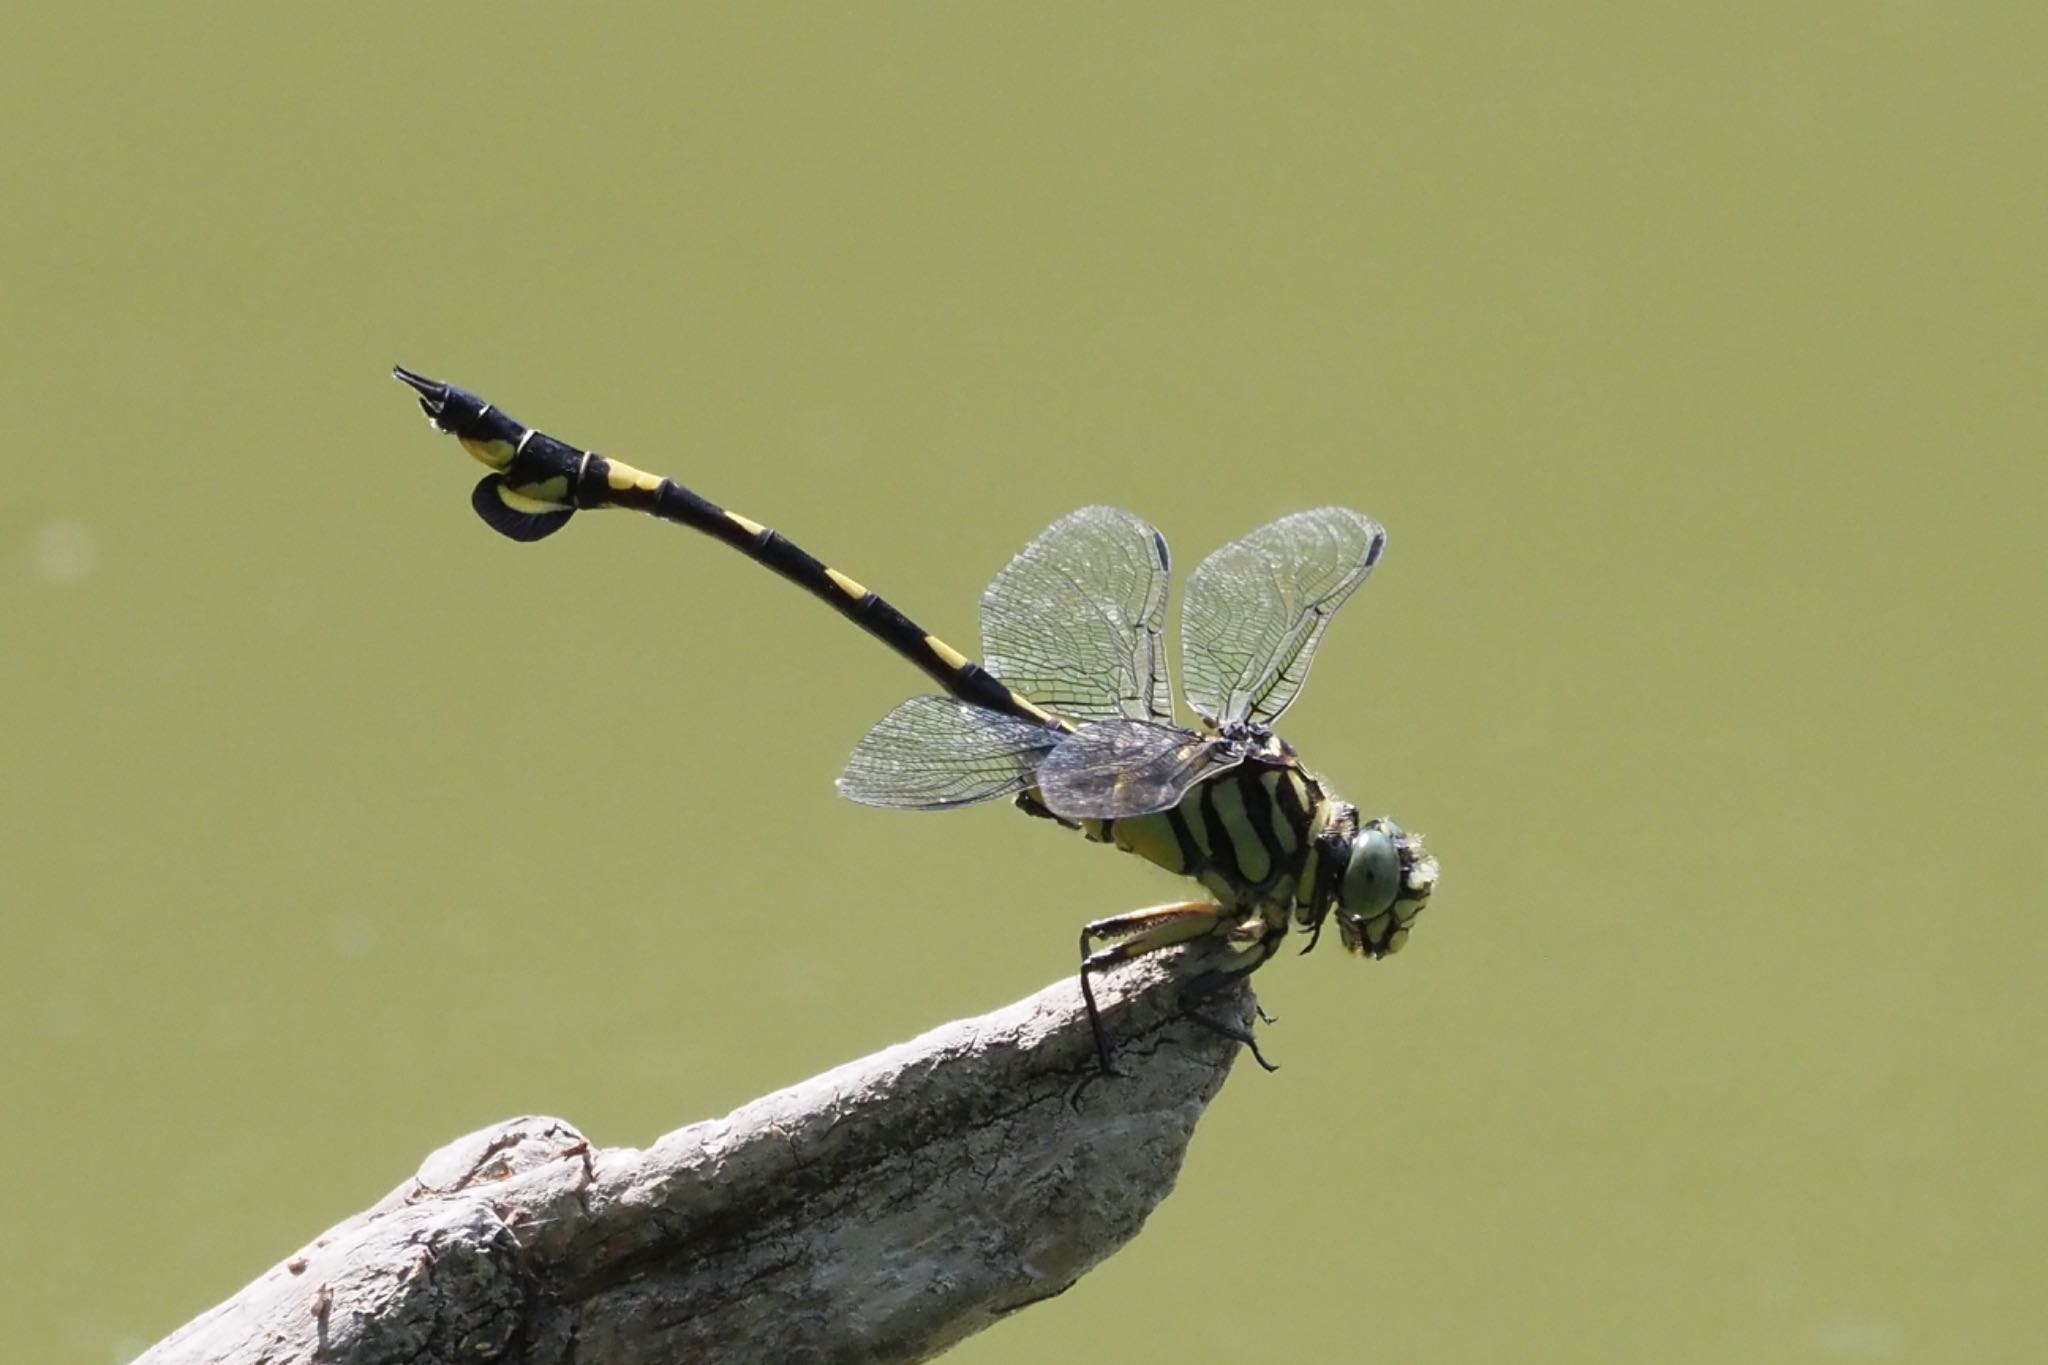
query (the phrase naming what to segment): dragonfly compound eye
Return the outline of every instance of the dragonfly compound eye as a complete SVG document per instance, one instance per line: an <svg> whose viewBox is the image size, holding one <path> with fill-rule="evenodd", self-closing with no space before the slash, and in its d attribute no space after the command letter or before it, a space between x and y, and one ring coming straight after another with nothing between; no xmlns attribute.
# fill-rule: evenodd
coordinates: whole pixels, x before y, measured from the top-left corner
<svg viewBox="0 0 2048 1365"><path fill-rule="evenodd" d="M1342 937L1348 948L1378 957L1398 951L1406 941L1410 927L1427 902L1437 880L1437 862L1423 848L1420 838L1406 833L1390 819L1369 820L1354 838L1339 892L1338 912Z"/></svg>
<svg viewBox="0 0 2048 1365"><path fill-rule="evenodd" d="M1384 915L1391 909L1401 882L1400 855L1394 837L1375 823L1366 825L1353 839L1340 890L1340 906L1349 918L1370 920Z"/></svg>

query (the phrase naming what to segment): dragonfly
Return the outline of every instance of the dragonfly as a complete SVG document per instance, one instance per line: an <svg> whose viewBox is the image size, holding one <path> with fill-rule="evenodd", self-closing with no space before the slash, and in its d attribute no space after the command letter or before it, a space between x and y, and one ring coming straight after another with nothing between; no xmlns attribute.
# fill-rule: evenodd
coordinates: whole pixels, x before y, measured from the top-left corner
<svg viewBox="0 0 2048 1365"><path fill-rule="evenodd" d="M825 602L928 676L942 691L898 704L855 745L836 789L866 806L939 811L1009 798L1022 810L1193 880L1203 895L1095 920L1081 928L1079 980L1101 1073L1114 1074L1112 1048L1090 978L1125 962L1204 941L1221 950L1181 985L1180 1005L1190 1018L1247 1046L1261 1066L1273 1070L1249 1029L1210 1017L1199 1006L1271 958L1291 931L1306 932L1309 952L1332 917L1345 949L1376 959L1398 952L1436 887L1440 868L1421 838L1387 817L1363 819L1272 728L1298 696L1331 618L1381 561L1387 537L1379 522L1342 506L1284 516L1209 554L1189 576L1181 618L1181 686L1194 726L1178 720L1164 638L1171 566L1165 537L1140 517L1112 506L1086 506L1060 519L1019 552L988 586L979 603L983 658L979 663L917 624L883 597L771 529L673 481L534 430L470 391L396 367L436 431L451 436L488 471L472 491L472 507L492 530L520 542L552 536L582 509L628 508L708 534Z"/></svg>

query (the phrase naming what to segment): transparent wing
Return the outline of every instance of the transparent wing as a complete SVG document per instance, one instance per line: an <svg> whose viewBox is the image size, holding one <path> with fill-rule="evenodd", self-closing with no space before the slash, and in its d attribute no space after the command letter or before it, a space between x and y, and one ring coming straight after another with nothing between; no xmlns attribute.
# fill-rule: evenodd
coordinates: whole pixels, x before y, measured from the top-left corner
<svg viewBox="0 0 2048 1365"><path fill-rule="evenodd" d="M1062 741L1062 733L943 696L929 695L906 700L877 723L856 747L836 785L842 796L867 805L915 809L942 809L990 801L1032 786L1039 761Z"/></svg>
<svg viewBox="0 0 2048 1365"><path fill-rule="evenodd" d="M1182 728L1135 720L1114 720L1088 724L1060 743L1038 767L1036 781L1041 800L1053 813L1070 818L1128 818L1173 808L1197 781L1242 763L1242 749L1218 738L1202 736Z"/></svg>
<svg viewBox="0 0 2048 1365"><path fill-rule="evenodd" d="M1025 547L996 577L981 598L983 662L1007 686L1075 722L1124 718L1171 720L1172 702L1162 637L1169 585L1167 546L1162 536L1144 520L1114 507L1090 506L1063 517Z"/></svg>
<svg viewBox="0 0 2048 1365"><path fill-rule="evenodd" d="M1240 720L1270 722L1284 712L1300 691L1323 632L1334 612L1368 575L1384 549L1386 534L1378 522L1347 508L1327 507L1283 517L1213 552L1190 575L1183 612L1183 678L1190 705L1212 726Z"/></svg>

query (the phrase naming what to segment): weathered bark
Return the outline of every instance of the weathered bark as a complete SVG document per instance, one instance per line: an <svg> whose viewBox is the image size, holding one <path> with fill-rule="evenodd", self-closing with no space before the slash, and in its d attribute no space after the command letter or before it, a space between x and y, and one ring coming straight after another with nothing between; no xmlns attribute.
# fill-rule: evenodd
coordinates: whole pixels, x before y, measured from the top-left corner
<svg viewBox="0 0 2048 1365"><path fill-rule="evenodd" d="M1221 1084L1239 1046L1178 1015L1174 981L1152 960L1113 973L1101 991L1123 1076L1091 1081L1094 1054L1076 986L1069 979L998 1012L942 1027L636 1149L594 1147L565 1121L515 1118L448 1144L379 1204L345 1221L146 1353L141 1365L199 1362L555 1362L606 1365L693 1361L905 1361L925 1359L1020 1307L1058 1293L1132 1237L1173 1184L1196 1120ZM1242 986L1207 1004L1211 1017L1248 1027L1253 999Z"/></svg>

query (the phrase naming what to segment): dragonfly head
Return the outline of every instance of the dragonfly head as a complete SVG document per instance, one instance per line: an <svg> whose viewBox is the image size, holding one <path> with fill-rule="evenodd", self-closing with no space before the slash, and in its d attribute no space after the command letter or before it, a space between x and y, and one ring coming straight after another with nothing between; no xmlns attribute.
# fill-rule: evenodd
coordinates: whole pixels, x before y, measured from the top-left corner
<svg viewBox="0 0 2048 1365"><path fill-rule="evenodd" d="M1420 836L1407 833L1390 818L1367 820L1351 839L1347 860L1338 885L1336 910L1341 937L1347 949L1379 958L1398 951L1404 945L1414 919L1421 913L1435 887L1439 871L1436 859L1425 850Z"/></svg>

